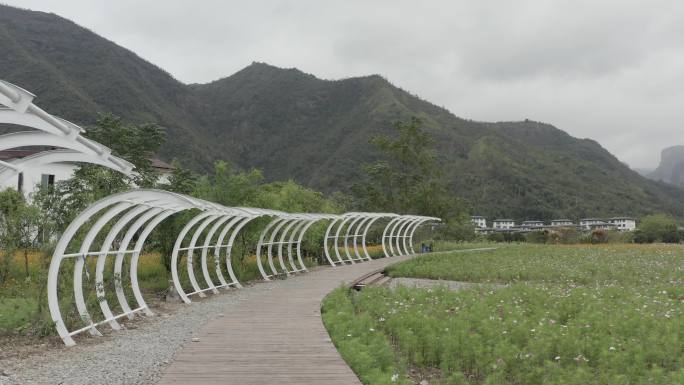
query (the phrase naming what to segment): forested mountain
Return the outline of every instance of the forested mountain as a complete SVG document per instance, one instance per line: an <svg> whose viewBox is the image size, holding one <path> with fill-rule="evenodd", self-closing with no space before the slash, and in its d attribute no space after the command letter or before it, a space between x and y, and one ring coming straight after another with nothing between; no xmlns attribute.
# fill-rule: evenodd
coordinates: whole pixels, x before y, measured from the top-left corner
<svg viewBox="0 0 684 385"><path fill-rule="evenodd" d="M283 69L260 63L255 63L228 77L206 84L183 84L164 71L127 50L57 15L0 6L0 77L38 94L36 102L51 113L84 125L92 124L98 112L112 112L132 122L157 122L167 130L168 138L160 156L166 160L177 158L185 165L201 171L207 171L215 160L222 159L244 168L261 168L268 180L291 179L324 191L347 191L357 178L360 164L375 160L369 140L372 136L391 132L392 122L418 116L436 140L441 163L454 193L466 199L480 215L546 219L557 216L570 217L616 215L636 215L663 210L684 219L684 190L646 179L631 170L593 140L574 138L550 125L530 121L487 123L462 119L399 88L377 75L333 81L319 79L296 69Z"/></svg>

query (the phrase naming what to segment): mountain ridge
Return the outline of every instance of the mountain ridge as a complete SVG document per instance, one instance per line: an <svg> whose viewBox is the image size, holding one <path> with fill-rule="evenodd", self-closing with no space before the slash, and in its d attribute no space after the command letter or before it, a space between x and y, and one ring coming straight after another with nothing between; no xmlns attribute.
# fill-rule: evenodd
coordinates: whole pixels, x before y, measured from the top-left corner
<svg viewBox="0 0 684 385"><path fill-rule="evenodd" d="M684 219L684 190L649 181L627 167L594 140L575 138L551 125L530 120L515 122L482 122L465 119L399 88L380 75L372 75L333 80L320 79L295 68L283 69L257 61L232 75L205 84L184 84L152 63L72 22L55 15L0 6L0 49L7 54L0 58L1 77L37 94L37 103L51 113L86 126L94 123L96 112L112 112L131 122L155 122L167 129L167 141L160 154L166 161L177 157L185 165L200 171L210 171L213 161L223 159L243 168L260 168L268 180L291 179L322 191L347 191L359 177L359 165L378 159L368 140L375 135L392 134L392 122L416 116L423 121L424 129L434 137L439 158L453 193L466 198L477 214L533 219L609 215L635 215L663 211Z"/></svg>

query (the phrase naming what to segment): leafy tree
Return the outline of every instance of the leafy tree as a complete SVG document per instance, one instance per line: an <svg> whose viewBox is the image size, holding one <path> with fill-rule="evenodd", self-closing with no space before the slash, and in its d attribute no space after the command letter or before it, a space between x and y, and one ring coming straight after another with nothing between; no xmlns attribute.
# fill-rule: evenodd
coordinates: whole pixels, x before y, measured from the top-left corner
<svg viewBox="0 0 684 385"><path fill-rule="evenodd" d="M29 251L37 248L39 237L40 211L36 206L28 205L24 198L23 194L13 189L8 189L0 193L0 248L3 253L2 268L0 268L0 284L4 281L9 274L10 267L14 254L18 250L22 250L24 258L24 264L26 276L29 276L29 260L28 262Z"/></svg>
<svg viewBox="0 0 684 385"><path fill-rule="evenodd" d="M408 122L398 122L394 124L395 137L383 136L374 137L371 141L381 159L375 163L362 165L365 178L363 182L354 186L353 190L361 209L372 211L384 211L435 216L445 219L452 233L464 235L459 226L465 221L465 207L463 201L449 192L448 186L434 148L435 142L431 136L421 129L421 121L414 117Z"/></svg>
<svg viewBox="0 0 684 385"><path fill-rule="evenodd" d="M636 230L634 240L638 243L651 243L655 242L678 243L681 241L681 235L678 229L678 224L675 219L665 214L656 214L642 217L638 230Z"/></svg>
<svg viewBox="0 0 684 385"><path fill-rule="evenodd" d="M80 212L91 203L114 193L129 190L133 184L142 187L151 187L155 185L157 176L151 167L150 157L159 149L164 140L164 131L154 124L134 125L124 124L120 118L110 114L104 114L99 117L95 126L89 129L87 136L92 139L109 147L112 153L129 161L136 167L135 174L129 177L118 172L98 165L82 164L76 169L72 178L67 180L58 182L54 187L38 192L37 197L43 210L47 210L59 230L63 229Z"/></svg>
<svg viewBox="0 0 684 385"><path fill-rule="evenodd" d="M242 171L235 168L223 161L217 161L214 166L214 173L210 176L204 176L199 179L194 195L200 198L228 206L245 206L254 205L258 190L264 179L260 171L256 169L248 171Z"/></svg>
<svg viewBox="0 0 684 385"><path fill-rule="evenodd" d="M198 176L188 169L183 168L180 162L176 159L174 159L171 164L172 168L172 173L169 179L168 185L160 185L159 187L173 192L190 195L194 193L197 187Z"/></svg>
<svg viewBox="0 0 684 385"><path fill-rule="evenodd" d="M137 125L123 123L120 117L110 114L101 114L97 120L96 125L88 130L87 136L92 139L110 148L118 156L134 164L136 168L136 173L132 178L132 182L141 187L151 187L155 185L157 177L151 166L151 159L165 141L165 133L160 127L152 123ZM117 171L108 171L112 173Z"/></svg>

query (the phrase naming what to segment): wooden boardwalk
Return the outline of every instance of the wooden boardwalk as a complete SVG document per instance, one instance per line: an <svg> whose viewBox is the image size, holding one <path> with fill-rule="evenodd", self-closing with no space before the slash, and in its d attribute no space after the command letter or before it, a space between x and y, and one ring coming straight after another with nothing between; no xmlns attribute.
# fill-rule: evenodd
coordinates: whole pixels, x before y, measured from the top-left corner
<svg viewBox="0 0 684 385"><path fill-rule="evenodd" d="M273 290L266 291L234 306L220 318L215 319L206 324L197 336L200 342L187 342L168 366L159 384L228 384L251 385L290 384L352 385L361 383L339 354L332 343L320 317L320 306L323 298L343 282L347 283L369 272L411 257L394 257L332 268L327 268L288 279L287 287L280 289L275 284Z"/></svg>

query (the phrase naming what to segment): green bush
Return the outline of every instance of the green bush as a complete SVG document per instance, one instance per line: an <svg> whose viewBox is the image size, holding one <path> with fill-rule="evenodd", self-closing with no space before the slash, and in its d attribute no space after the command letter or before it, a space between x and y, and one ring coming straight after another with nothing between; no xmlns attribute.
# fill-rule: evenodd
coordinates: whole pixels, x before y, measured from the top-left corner
<svg viewBox="0 0 684 385"><path fill-rule="evenodd" d="M642 218L639 229L635 231L634 241L637 243L652 243L656 242L675 243L681 242L682 238L677 221L673 218L665 214L654 214Z"/></svg>
<svg viewBox="0 0 684 385"><path fill-rule="evenodd" d="M542 244L547 243L548 232L544 230L540 231L533 231L529 232L525 235L526 239L527 242L531 243L535 243Z"/></svg>

